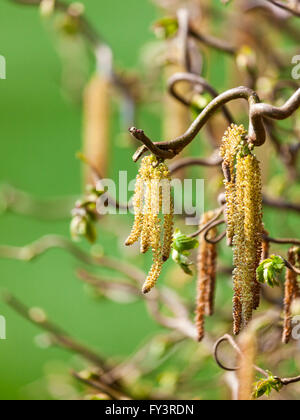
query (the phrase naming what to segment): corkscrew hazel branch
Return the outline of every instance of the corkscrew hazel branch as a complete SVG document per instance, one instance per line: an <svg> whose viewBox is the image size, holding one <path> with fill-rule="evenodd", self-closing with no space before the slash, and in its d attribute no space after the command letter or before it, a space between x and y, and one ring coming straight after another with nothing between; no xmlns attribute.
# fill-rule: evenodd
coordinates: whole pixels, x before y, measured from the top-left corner
<svg viewBox="0 0 300 420"><path fill-rule="evenodd" d="M300 107L300 88L295 92L283 106L277 107L267 104L261 103L257 94L254 90L241 86L227 91L214 98L194 121L186 132L181 136L175 139L169 141L153 143L145 134L143 131L135 128L130 129L133 135L136 135L136 138L145 144L134 156L134 161L137 161L148 149L159 158L165 159L172 158L190 144L215 112L229 102L239 99L244 99L248 101L249 105L249 118L248 141L255 146L261 146L265 143L266 135L263 119L266 118L281 120L288 118Z"/></svg>
<svg viewBox="0 0 300 420"><path fill-rule="evenodd" d="M216 244L218 243L225 238L226 234L226 231L214 238L208 238L208 237L210 230L222 224L225 224L226 222L224 218L223 220L217 221L210 225L204 234L204 238L206 241L207 242L211 244Z"/></svg>
<svg viewBox="0 0 300 420"><path fill-rule="evenodd" d="M267 235L263 235L263 239L268 242L277 244L290 245L300 245L300 240L292 238L274 238L270 237Z"/></svg>
<svg viewBox="0 0 300 420"><path fill-rule="evenodd" d="M214 153L213 155L207 158L183 158L176 161L170 164L169 167L170 173L173 174L182 169L189 167L195 166L214 167L220 166L222 163L222 159L219 155L219 153Z"/></svg>
<svg viewBox="0 0 300 420"><path fill-rule="evenodd" d="M190 235L188 235L188 237L193 238L195 238L201 234L201 233L206 232L207 235L211 229L221 223L217 222L218 219L224 211L225 207L223 205L220 209L216 210L215 209L216 214L208 223L203 226L198 230L192 234ZM213 226L214 223L218 223L217 224ZM226 221L222 221L223 224Z"/></svg>
<svg viewBox="0 0 300 420"><path fill-rule="evenodd" d="M148 149L154 153L158 157L165 158L165 151L171 154L170 151L177 154L190 144L215 112L221 108L230 101L240 99L246 99L250 106L259 102L259 99L255 91L254 91L244 86L232 89L225 92L213 99L191 125L187 131L181 136L175 139L169 141L157 143L153 143L148 137L144 135L138 139L144 143L144 147L138 151L134 158L135 161L139 159ZM256 146L264 144L265 140L265 129L261 118L258 114L250 118L249 136L249 140ZM134 133L139 130L133 129Z"/></svg>
<svg viewBox="0 0 300 420"><path fill-rule="evenodd" d="M224 365L221 361L219 355L219 351L220 345L224 343L224 342L228 342L231 346L237 353L239 356L243 357L243 354L240 348L233 338L228 334L226 334L217 341L214 346L214 357L216 362L220 368L226 371L233 372L238 371L240 367L228 367ZM300 382L300 376L290 378L286 378L274 377L274 379L279 380L281 384L287 386L287 385ZM255 365L253 367L257 372L261 374L267 378L270 376L268 372Z"/></svg>
<svg viewBox="0 0 300 420"><path fill-rule="evenodd" d="M300 269L299 269L292 265L289 261L282 257L281 257L285 264L287 268L291 270L298 275L300 275Z"/></svg>
<svg viewBox="0 0 300 420"><path fill-rule="evenodd" d="M195 74L189 73L176 73L169 79L167 84L169 93L176 99L185 105L189 107L192 105L191 101L184 98L181 94L177 92L176 87L180 82L188 82L193 85L202 87L204 91L208 92L213 98L218 97L218 92L203 78ZM233 117L230 112L226 106L222 107L222 111L229 125L235 122L234 121Z"/></svg>
<svg viewBox="0 0 300 420"><path fill-rule="evenodd" d="M234 372L239 370L239 367L228 367L223 364L220 359L219 355L219 351L220 345L224 343L224 342L228 342L231 346L237 353L240 357L243 357L243 354L240 348L237 344L233 337L228 334L226 334L222 337L215 343L213 352L215 360L219 367L225 371ZM254 365L254 369L260 373L264 376L268 378L269 376L268 372L267 372L259 367Z"/></svg>

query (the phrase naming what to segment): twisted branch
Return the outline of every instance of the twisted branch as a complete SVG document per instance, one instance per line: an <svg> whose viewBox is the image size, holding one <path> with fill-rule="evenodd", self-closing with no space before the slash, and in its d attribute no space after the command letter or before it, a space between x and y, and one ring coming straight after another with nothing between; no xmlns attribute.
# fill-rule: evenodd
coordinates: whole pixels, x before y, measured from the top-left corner
<svg viewBox="0 0 300 420"><path fill-rule="evenodd" d="M298 6L296 6L297 8L298 9L294 8L288 4L283 2L279 0L266 0L270 3L271 3L276 6L284 10L289 12L290 13L295 16L300 17L300 10Z"/></svg>

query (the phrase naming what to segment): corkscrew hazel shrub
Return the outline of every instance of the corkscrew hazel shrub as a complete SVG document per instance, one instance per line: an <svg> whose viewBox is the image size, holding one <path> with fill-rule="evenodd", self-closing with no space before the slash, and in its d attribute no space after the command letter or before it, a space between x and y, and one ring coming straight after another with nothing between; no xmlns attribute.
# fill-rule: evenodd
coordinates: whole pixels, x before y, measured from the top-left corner
<svg viewBox="0 0 300 420"><path fill-rule="evenodd" d="M166 164L157 160L157 158L151 155L144 158L137 176L135 191L133 202L135 217L134 223L130 234L125 243L126 247L132 245L141 239L141 253L146 253L151 247L153 256L153 263L147 278L143 287L143 293L148 293L155 285L160 275L162 269L163 263L169 259L173 238L173 229L174 207L173 198L171 192L171 180L170 173ZM162 214L163 224L160 216Z"/></svg>

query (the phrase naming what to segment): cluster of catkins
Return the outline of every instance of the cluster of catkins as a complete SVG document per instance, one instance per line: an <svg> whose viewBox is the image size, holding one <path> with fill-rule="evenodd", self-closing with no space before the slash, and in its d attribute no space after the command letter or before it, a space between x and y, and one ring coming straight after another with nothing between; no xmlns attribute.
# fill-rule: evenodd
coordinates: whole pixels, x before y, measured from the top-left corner
<svg viewBox="0 0 300 420"><path fill-rule="evenodd" d="M135 220L130 234L125 243L128 246L132 245L141 239L141 253L146 253L151 247L153 255L153 264L143 287L143 293L148 293L155 285L160 275L162 268L164 262L168 260L171 251L173 236L173 227L174 205L171 193L171 180L170 173L167 166L164 162L158 162L156 157L152 156L144 157L136 180L135 194L133 200L135 215ZM165 219L161 224L160 214Z"/></svg>
<svg viewBox="0 0 300 420"><path fill-rule="evenodd" d="M204 338L205 330L205 316L212 316L214 312L214 300L215 294L216 274L217 252L217 245L207 241L205 237L205 233L201 234L198 256L198 272L197 291L196 314L196 324L198 339L199 342ZM204 214L201 220L200 227L201 229L207 225L215 218L215 211L211 211ZM216 228L211 228L207 236L207 240L214 238L217 232Z"/></svg>
<svg viewBox="0 0 300 420"><path fill-rule="evenodd" d="M258 309L260 297L260 287L256 278L256 270L261 259L263 226L262 217L262 190L260 166L258 161L249 148L246 137L247 133L243 126L232 125L224 135L221 148L221 155L223 159L223 170L225 178L226 210L227 234L228 243L234 247L234 264L235 268L233 273L234 287L233 311L234 319L234 333L238 334L243 326L247 325L252 317L253 310Z"/></svg>
<svg viewBox="0 0 300 420"><path fill-rule="evenodd" d="M284 314L284 320L283 343L286 344L289 342L292 334L292 306L296 298L300 296L300 290L297 275L293 270L287 269L286 273L285 286ZM288 260L290 264L294 266L299 265L300 261L300 248L294 247L289 250L288 256Z"/></svg>

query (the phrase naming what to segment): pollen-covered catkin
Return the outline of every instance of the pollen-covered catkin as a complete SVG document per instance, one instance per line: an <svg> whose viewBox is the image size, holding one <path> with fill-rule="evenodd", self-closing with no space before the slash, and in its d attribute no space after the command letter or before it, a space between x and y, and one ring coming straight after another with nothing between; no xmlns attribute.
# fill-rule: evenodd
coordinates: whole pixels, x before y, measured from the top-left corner
<svg viewBox="0 0 300 420"><path fill-rule="evenodd" d="M162 162L158 162L154 156L148 156L143 159L137 178L136 188L134 198L135 221L130 235L125 244L131 245L141 238L141 253L146 253L151 246L153 257L153 263L143 287L143 293L148 293L155 285L159 277L164 262L169 258L173 237L173 227L174 205L172 195L171 197L170 174L167 165ZM161 225L160 213L163 213L164 218L163 229ZM162 235L163 237L163 246L162 243Z"/></svg>
<svg viewBox="0 0 300 420"><path fill-rule="evenodd" d="M284 325L283 336L282 340L284 344L287 344L290 340L292 332L292 305L298 294L299 290L297 279L297 274L293 271L287 268L286 272L285 285L284 314ZM288 260L291 265L296 265L297 261L299 257L298 256L299 248L290 248L288 255Z"/></svg>
<svg viewBox="0 0 300 420"><path fill-rule="evenodd" d="M144 186L144 181L140 173L136 178L135 192L133 200L133 204L135 216L135 220L130 234L125 243L126 246L130 246L137 242L142 232L143 225L144 219L143 208Z"/></svg>
<svg viewBox="0 0 300 420"><path fill-rule="evenodd" d="M205 316L211 316L214 311L214 300L216 276L217 245L208 243L205 239L204 234L201 235L198 257L198 274L197 291L196 314L196 325L199 342L204 338L205 330ZM208 212L203 215L201 222L200 227L201 229L203 227L212 220L215 215L215 212ZM216 228L209 230L208 239L213 238L216 234Z"/></svg>
<svg viewBox="0 0 300 420"><path fill-rule="evenodd" d="M237 295L240 296L242 312L242 322L245 327L248 324L252 317L253 308L256 308L259 301L259 291L256 278L256 270L260 261L262 249L262 233L263 229L262 218L262 197L261 174L259 164L255 156L250 153L245 156L240 155L237 157L236 170L236 202L235 227L233 243L234 247L234 263L235 267L234 276L234 281Z"/></svg>
<svg viewBox="0 0 300 420"><path fill-rule="evenodd" d="M259 163L249 148L246 139L247 133L243 126L232 125L224 135L221 148L221 155L223 159L223 167L225 182L226 209L225 214L227 226L227 234L228 242L234 246L234 270L233 274L234 288L233 308L234 324L234 333L238 334L244 325L245 327L251 319L253 310L259 306L260 298L260 286L256 279L256 271L262 255L262 234L263 230L262 215L262 196L261 173Z"/></svg>
<svg viewBox="0 0 300 420"><path fill-rule="evenodd" d="M220 149L220 153L223 158L223 170L225 179L224 182L225 186L226 208L225 213L227 225L227 237L230 244L233 240L234 232L235 200L235 162L238 149L241 143L245 137L247 133L242 125L238 126L233 123L225 133L223 137L222 142Z"/></svg>

